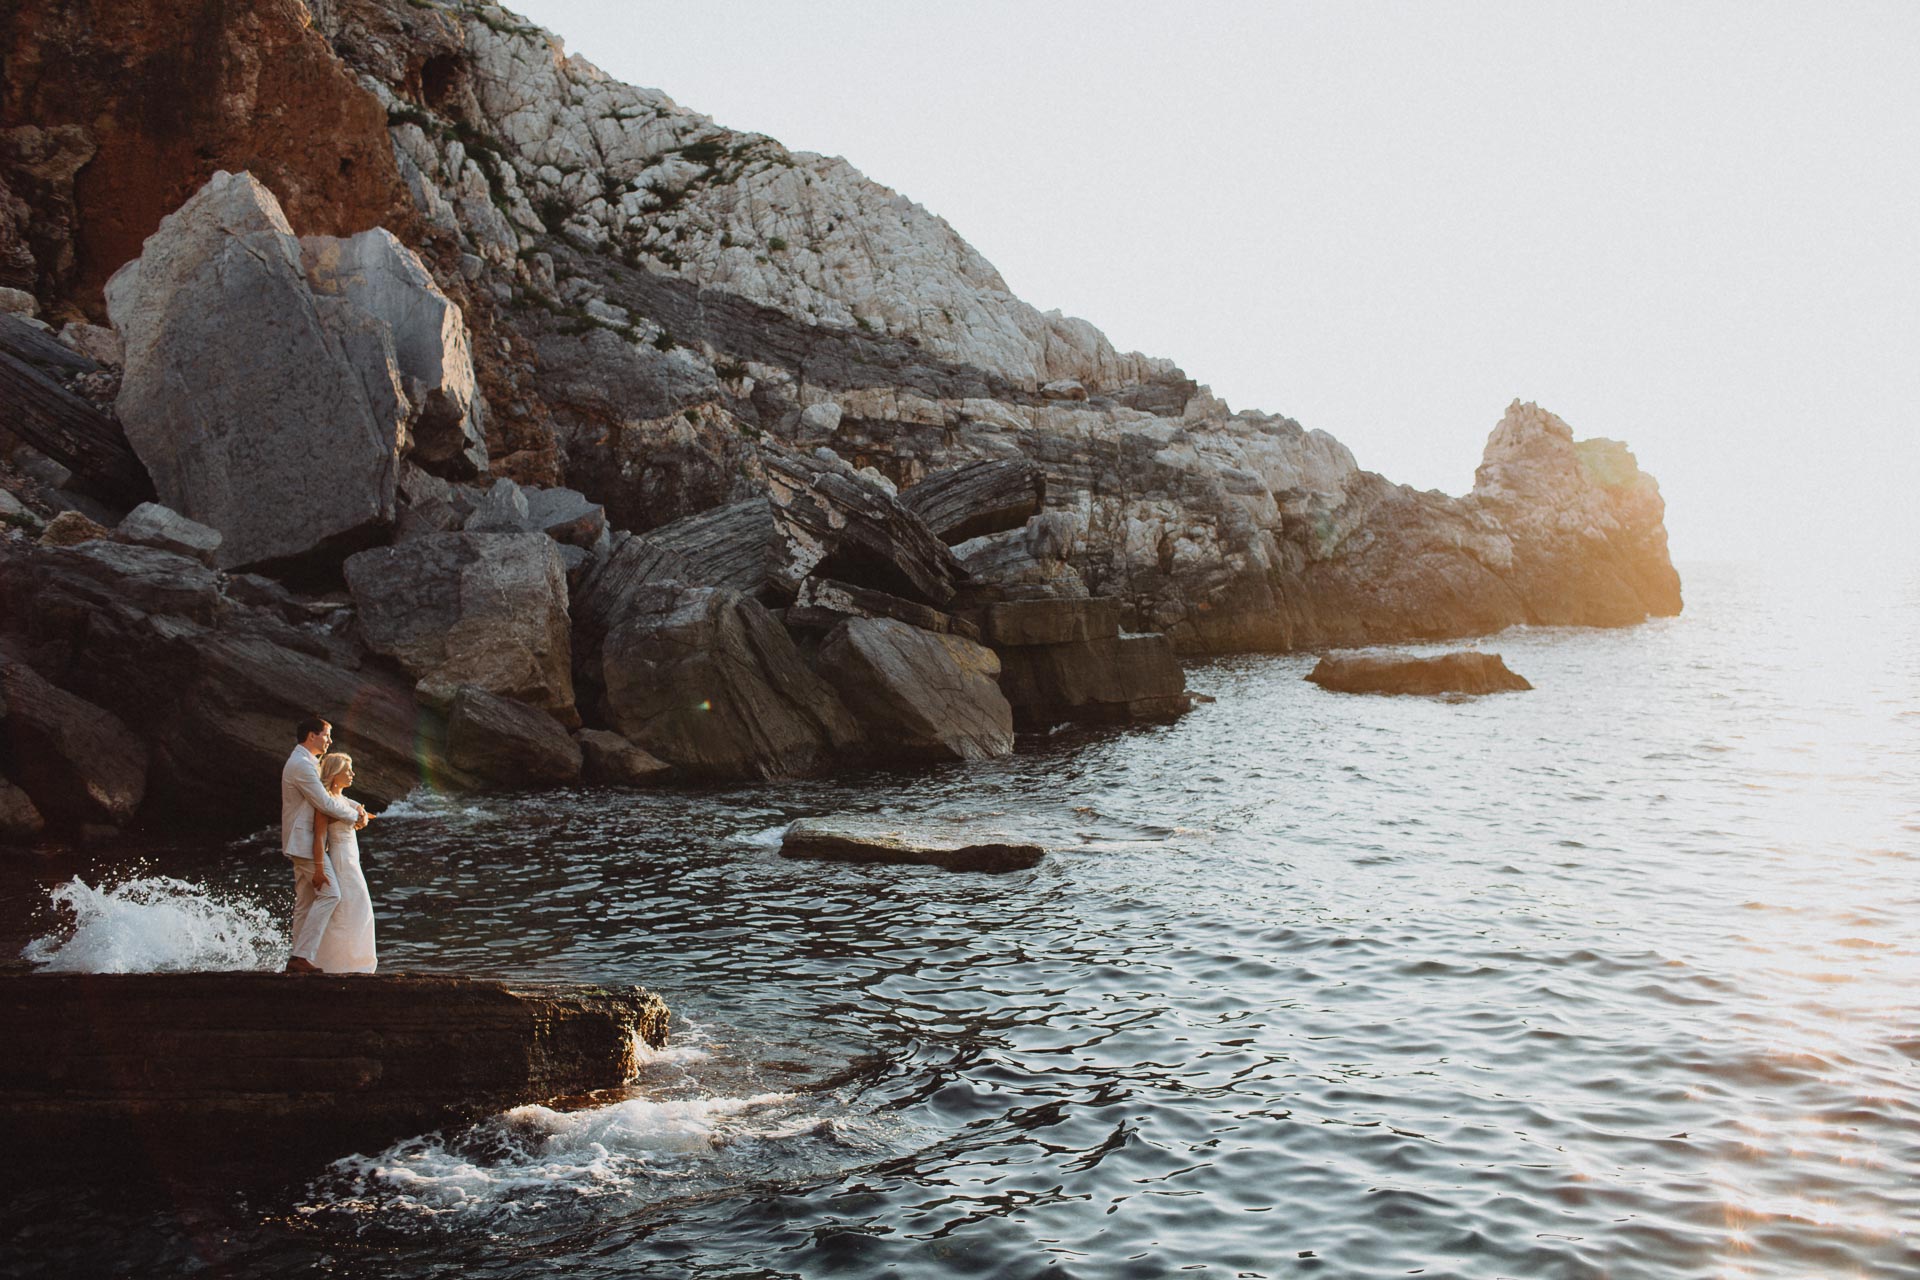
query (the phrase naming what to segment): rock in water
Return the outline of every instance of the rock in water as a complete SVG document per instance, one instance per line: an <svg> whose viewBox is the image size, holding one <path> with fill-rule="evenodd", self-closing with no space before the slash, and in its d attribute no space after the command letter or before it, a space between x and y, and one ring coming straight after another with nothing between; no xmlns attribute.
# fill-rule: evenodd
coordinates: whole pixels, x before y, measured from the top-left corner
<svg viewBox="0 0 1920 1280"><path fill-rule="evenodd" d="M106 287L108 310L127 347L116 412L165 505L223 534L218 563L230 569L288 562L374 540L394 519L402 432L411 416L388 326L340 297L316 297L303 271L300 246L271 192L249 175L221 172L158 227L137 259L115 274Z"/></svg>
<svg viewBox="0 0 1920 1280"><path fill-rule="evenodd" d="M1640 471L1633 455L1621 442L1600 438L1576 442L1567 423L1536 405L1515 400L1490 436L1470 500L1496 516L1512 541L1513 558L1505 576L1528 604L1528 621L1536 625L1621 625L1682 611L1680 583L1669 558L1663 520L1664 504L1654 478Z"/></svg>
<svg viewBox="0 0 1920 1280"><path fill-rule="evenodd" d="M464 684L550 711L564 723L577 724L572 684L567 585L563 563L553 540L539 533L462 533L428 534L398 546L371 549L349 557L344 568L368 646L399 661L416 679L423 699L444 706Z"/></svg>
<svg viewBox="0 0 1920 1280"><path fill-rule="evenodd" d="M576 735L583 755L583 773L586 781L600 785L637 786L659 781L672 767L612 731L587 729Z"/></svg>
<svg viewBox="0 0 1920 1280"><path fill-rule="evenodd" d="M521 1106L620 1086L635 1072L638 1046L665 1044L670 1014L661 998L643 989L489 981L449 976L301 976L245 973L37 974L0 977L0 1023L13 1043L0 1070L0 1105L7 1115L10 1150L30 1167L85 1165L89 1176L113 1181L220 1182L234 1176L296 1174L353 1151L372 1152L402 1138Z"/></svg>
<svg viewBox="0 0 1920 1280"><path fill-rule="evenodd" d="M1460 651L1425 659L1325 655L1305 678L1332 692L1431 695L1445 694L1479 695L1505 691L1531 690L1532 684L1506 667L1500 655L1471 651Z"/></svg>
<svg viewBox="0 0 1920 1280"><path fill-rule="evenodd" d="M821 645L814 664L862 724L872 745L890 755L975 760L1010 754L1014 743L1012 711L997 682L1001 663L992 650L959 636L936 634L891 619L855 618L839 624Z"/></svg>
<svg viewBox="0 0 1920 1280"><path fill-rule="evenodd" d="M840 819L802 820L790 824L784 835L780 854L786 858L893 864L924 864L952 871L1001 872L1031 868L1045 856L1045 848L1027 843L970 840L966 836L920 829L906 830L872 821Z"/></svg>

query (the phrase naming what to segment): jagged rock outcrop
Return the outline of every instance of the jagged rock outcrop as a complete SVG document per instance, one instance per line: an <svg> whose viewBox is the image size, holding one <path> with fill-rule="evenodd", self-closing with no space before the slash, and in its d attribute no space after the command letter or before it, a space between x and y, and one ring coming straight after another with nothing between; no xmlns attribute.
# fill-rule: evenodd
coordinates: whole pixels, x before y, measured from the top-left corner
<svg viewBox="0 0 1920 1280"><path fill-rule="evenodd" d="M569 724L577 724L571 673L571 642L566 575L556 544L543 534L458 532L427 535L399 545L363 551L347 559L343 569L357 608L359 629L372 650L397 660L415 679L420 698L436 706L449 704L459 686L468 685L540 708Z"/></svg>
<svg viewBox="0 0 1920 1280"><path fill-rule="evenodd" d="M0 9L0 178L35 209L29 239L36 292L100 319L100 288L158 226L217 170L250 168L277 195L296 225L313 234L344 235L405 219L409 213L381 107L333 53L300 0L263 0L243 5L209 5L199 0L77 5L66 0L16 0Z"/></svg>
<svg viewBox="0 0 1920 1280"><path fill-rule="evenodd" d="M991 649L956 635L938 634L885 618L854 618L839 624L821 644L813 663L861 723L870 743L891 758L978 760L1011 753L1014 743L1012 710L998 685L1000 662Z"/></svg>
<svg viewBox="0 0 1920 1280"><path fill-rule="evenodd" d="M900 503L920 517L935 535L950 545L1023 527L1044 508L1046 488L1044 472L1028 458L987 459L935 474L899 494Z"/></svg>
<svg viewBox="0 0 1920 1280"><path fill-rule="evenodd" d="M307 235L300 240L303 270L318 296L342 298L388 326L402 386L410 402L409 440L403 449L415 464L438 475L465 477L486 473L485 402L478 387L462 312L439 289L419 258L382 227L347 238Z"/></svg>
<svg viewBox="0 0 1920 1280"><path fill-rule="evenodd" d="M1330 655L1322 657L1305 679L1332 692L1401 695L1479 695L1509 691L1525 691L1534 687L1524 678L1508 669L1499 654L1460 651L1427 658L1404 658L1367 655Z"/></svg>
<svg viewBox="0 0 1920 1280"><path fill-rule="evenodd" d="M761 604L731 589L690 585L686 563L644 537L628 537L593 572L577 597L576 672L595 719L687 775L708 777L793 776L811 772L862 743L859 725L827 684L807 667L791 637Z"/></svg>
<svg viewBox="0 0 1920 1280"><path fill-rule="evenodd" d="M146 780L147 807L224 825L261 823L277 815L278 781L298 720L318 713L334 720L337 745L356 758L355 795L381 805L402 798L422 782L459 787L469 782L444 762L444 720L416 702L411 683L380 668L334 628L341 612L338 602L307 605L275 587L270 592L240 575L222 578L196 560L154 548L95 541L70 548L46 548L0 534L0 638L12 643L47 681L117 716L152 754ZM283 612L299 611L302 623L290 622Z"/></svg>
<svg viewBox="0 0 1920 1280"><path fill-rule="evenodd" d="M74 481L108 500L91 518L117 522L150 469L162 503L222 533L217 565L325 578L361 550L356 617L319 620L244 573L207 588L115 561L125 590L214 601L135 610L104 633L258 643L403 692L434 744L460 684L615 730L687 775L785 776L923 735L867 710L872 739L807 661L854 619L952 653L977 636L1000 657L999 685L1020 724L1175 715L1185 704L1176 652L1283 649L1483 633L1521 622L1620 624L1680 608L1656 487L1621 445L1580 441L1553 415L1517 401L1494 432L1472 494L1419 493L1362 469L1342 443L1281 416L1232 410L1167 361L1117 353L1091 325L1027 307L947 224L851 168L717 125L655 91L620 85L489 0L330 0L194 10L192 46L221 60L200 82L162 65L178 35L115 15L88 32L71 0L27 0L39 28L0 13L8 79L0 100L0 285L31 275L39 309L57 323L87 311L101 243L155 241L109 290L119 335L81 332L13 372L0 318L0 380L35 389ZM208 138L171 201L153 206L145 182L117 209L95 184L130 136L154 136L168 155L176 122L117 125L108 118L166 85ZM450 604L468 574L445 540L516 537L543 543L537 608ZM285 133L290 104L266 69L292 66L287 92L308 88L347 168L328 196L313 137ZM511 613L543 636L454 653L435 629ZM64 89L45 83L60 41L86 55ZM84 90L119 75L136 83L102 88L99 120L72 111ZM220 175L161 226L220 158L266 180ZM180 15L175 0L138 0L160 24ZM362 166L367 121L380 137L380 163ZM134 448L115 459L113 402ZM519 675L494 662L546 645ZM288 199L298 242L267 188Z"/></svg>
<svg viewBox="0 0 1920 1280"><path fill-rule="evenodd" d="M218 559L224 568L289 563L329 547L350 550L379 538L393 519L403 433L412 413L401 386L389 327L341 297L316 296L302 268L299 243L271 193L251 175L221 173L160 225L137 259L115 274L106 287L109 314L126 343L126 361L116 411L165 504L224 535Z"/></svg>

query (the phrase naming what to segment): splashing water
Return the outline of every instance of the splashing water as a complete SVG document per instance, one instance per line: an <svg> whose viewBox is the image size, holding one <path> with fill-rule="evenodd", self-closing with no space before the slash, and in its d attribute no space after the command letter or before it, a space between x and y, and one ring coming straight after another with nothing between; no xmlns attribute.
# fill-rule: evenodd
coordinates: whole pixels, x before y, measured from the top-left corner
<svg viewBox="0 0 1920 1280"><path fill-rule="evenodd" d="M52 905L73 915L72 931L56 930L29 943L21 953L24 959L50 972L126 973L277 968L285 961L289 945L268 910L243 896L217 893L202 885L167 876L148 876L96 888L78 877L49 891Z"/></svg>

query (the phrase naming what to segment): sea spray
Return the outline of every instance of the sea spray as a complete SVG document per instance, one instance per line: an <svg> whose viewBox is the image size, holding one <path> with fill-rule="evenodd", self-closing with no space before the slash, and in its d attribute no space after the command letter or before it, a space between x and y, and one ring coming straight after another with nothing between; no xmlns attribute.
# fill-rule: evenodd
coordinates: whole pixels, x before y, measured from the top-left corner
<svg viewBox="0 0 1920 1280"><path fill-rule="evenodd" d="M288 945L271 912L249 899L169 876L143 876L96 888L78 877L49 891L51 904L72 916L72 927L57 929L27 944L21 957L49 972L127 973L277 968L285 961Z"/></svg>

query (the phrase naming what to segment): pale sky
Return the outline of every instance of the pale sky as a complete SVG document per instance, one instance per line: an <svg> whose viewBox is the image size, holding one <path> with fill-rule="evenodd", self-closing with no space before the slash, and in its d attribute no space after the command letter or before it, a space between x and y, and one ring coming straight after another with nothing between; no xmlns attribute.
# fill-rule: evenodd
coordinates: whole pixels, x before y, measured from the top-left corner
<svg viewBox="0 0 1920 1280"><path fill-rule="evenodd" d="M1821 557L1920 548L1920 52L1920 3L1233 3L773 0L516 0L515 7L617 78L663 90L683 106L803 150L834 154L949 220L1031 304L1089 318L1119 347L1171 358L1235 407L1284 413L1342 439L1365 467L1418 486L1465 492L1489 431L1513 397L1538 401L1584 435L1624 438L1662 485L1675 558Z"/></svg>

